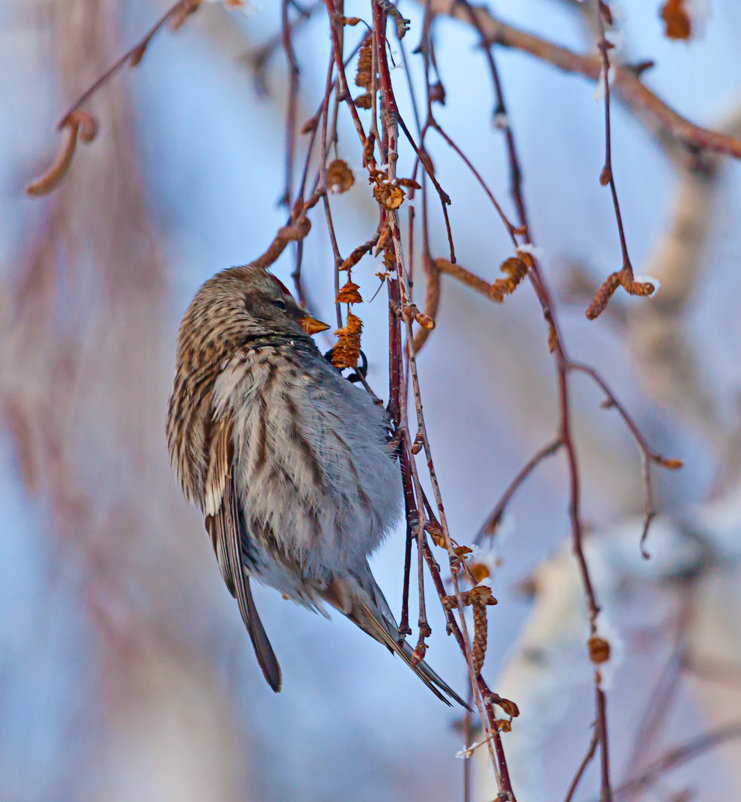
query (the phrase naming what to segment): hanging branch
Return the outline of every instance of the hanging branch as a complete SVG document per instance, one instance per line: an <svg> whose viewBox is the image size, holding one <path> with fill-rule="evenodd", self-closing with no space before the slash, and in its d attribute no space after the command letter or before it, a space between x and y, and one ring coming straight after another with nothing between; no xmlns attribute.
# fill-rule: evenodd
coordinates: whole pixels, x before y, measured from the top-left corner
<svg viewBox="0 0 741 802"><path fill-rule="evenodd" d="M87 143L92 142L98 131L98 122L92 115L81 111L83 105L122 68L127 65L132 68L140 64L151 41L168 21L172 31L179 29L188 17L198 9L202 0L179 0L165 12L143 38L125 53L82 94L63 115L57 126L57 130L61 131L64 137L59 156L44 174L30 183L26 190L29 195L37 197L49 193L59 185L68 172L74 154L78 136L80 140Z"/></svg>
<svg viewBox="0 0 741 802"><path fill-rule="evenodd" d="M484 537L491 536L495 533L500 524L505 511L511 500L519 488L538 466L542 462L549 457L554 455L563 445L562 439L557 439L537 451L534 455L516 476L504 492L494 508L478 532L473 542L478 545L483 541Z"/></svg>
<svg viewBox="0 0 741 802"><path fill-rule="evenodd" d="M641 81L641 70L616 64L613 85L614 89L627 108L657 132L666 134L677 140L689 155L702 151L714 152L741 159L741 141L738 137L709 130L693 124L670 107ZM543 38L502 22L485 7L479 6L473 9L473 15L486 43L524 52L563 71L581 75L593 81L599 81L602 67L602 57L578 54ZM416 0L420 3L428 2L432 15L449 16L471 25L471 14L465 3L445 0Z"/></svg>
<svg viewBox="0 0 741 802"><path fill-rule="evenodd" d="M644 523L639 544L644 558L650 558L645 548L651 522L657 514L654 507L650 468L653 463L665 469L672 471L681 469L684 464L682 460L665 457L651 450L640 429L606 382L595 369L580 363L570 362L567 366L568 370L582 373L590 377L600 388L605 393L606 399L602 406L606 408L615 408L634 439L641 455L642 474L644 495Z"/></svg>
<svg viewBox="0 0 741 802"><path fill-rule="evenodd" d="M621 285L630 295L649 296L655 292L654 284L647 281L636 281L628 250L627 241L616 186L612 160L611 108L610 76L612 68L608 52L613 46L606 38L604 17L610 13L605 0L595 0L596 18L598 22L599 36L598 46L602 57L602 69L600 77L604 92L605 140L605 161L599 179L602 186L609 185L613 204L622 255L622 268L608 277L597 292L595 298L586 310L587 319L593 320L605 309L610 298L617 288Z"/></svg>
<svg viewBox="0 0 741 802"><path fill-rule="evenodd" d="M404 264L397 210L385 208L381 210L390 227L396 267L396 281L389 281L390 292L393 283L395 293L398 286L401 316L406 330L406 352L412 384L418 431L417 436L420 440L426 456L428 471L439 516L438 524L447 551L453 582L455 599L460 618L456 622L450 610L449 624L454 620L460 633L459 643L468 663L472 686L475 690L474 699L487 735L486 740L501 797L506 800L515 800L499 732L489 698L490 693L476 668L463 610L465 605L458 579L460 561L453 549L426 429L414 351L413 317L409 290ZM386 14L377 1L373 7L374 30L377 44L376 49L380 89L383 100L382 115L382 134L386 148L387 180L392 185L396 178L398 108L393 91L387 57L385 32ZM427 560L440 596L442 582L435 578L435 560ZM399 354L392 354L398 360Z"/></svg>

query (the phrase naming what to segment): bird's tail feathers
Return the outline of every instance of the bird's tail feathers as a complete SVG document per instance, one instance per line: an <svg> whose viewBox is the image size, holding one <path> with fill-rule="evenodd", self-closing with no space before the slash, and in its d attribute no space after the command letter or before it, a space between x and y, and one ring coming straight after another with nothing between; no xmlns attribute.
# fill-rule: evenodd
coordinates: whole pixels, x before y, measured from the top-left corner
<svg viewBox="0 0 741 802"><path fill-rule="evenodd" d="M400 657L432 692L446 704L451 705L449 697L464 707L469 707L463 699L424 661L415 662L413 658L413 650L409 643L399 638L398 627L386 600L368 568L367 575L361 579L351 575L333 578L323 596L326 600L349 618L364 631Z"/></svg>

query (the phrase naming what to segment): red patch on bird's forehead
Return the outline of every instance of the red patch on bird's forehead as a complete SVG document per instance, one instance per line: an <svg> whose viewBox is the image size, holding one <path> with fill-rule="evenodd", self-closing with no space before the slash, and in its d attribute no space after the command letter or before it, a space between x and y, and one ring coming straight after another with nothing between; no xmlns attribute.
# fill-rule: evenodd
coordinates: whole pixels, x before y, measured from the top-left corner
<svg viewBox="0 0 741 802"><path fill-rule="evenodd" d="M278 278L271 274L269 274L274 281L279 287L283 293L285 295L290 297L292 295L288 289Z"/></svg>

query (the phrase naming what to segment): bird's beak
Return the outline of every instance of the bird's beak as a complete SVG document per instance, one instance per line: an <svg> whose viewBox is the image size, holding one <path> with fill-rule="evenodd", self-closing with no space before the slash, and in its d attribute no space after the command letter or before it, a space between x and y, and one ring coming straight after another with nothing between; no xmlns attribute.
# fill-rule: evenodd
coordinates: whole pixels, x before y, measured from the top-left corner
<svg viewBox="0 0 741 802"><path fill-rule="evenodd" d="M303 330L309 335L313 335L331 328L329 325L314 318L308 315L307 315L301 318L299 322Z"/></svg>

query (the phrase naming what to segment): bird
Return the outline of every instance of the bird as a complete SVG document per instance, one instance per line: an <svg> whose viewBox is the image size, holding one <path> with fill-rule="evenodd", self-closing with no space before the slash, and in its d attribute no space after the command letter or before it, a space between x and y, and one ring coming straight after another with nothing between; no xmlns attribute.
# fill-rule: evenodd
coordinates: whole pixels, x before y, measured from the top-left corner
<svg viewBox="0 0 741 802"><path fill-rule="evenodd" d="M367 560L399 518L402 510L401 479L386 412L366 390L350 382L322 355L311 335L329 328L303 310L280 280L260 265L246 265L224 269L202 284L184 314L176 340L176 372L168 407L166 433L171 464L185 497L201 509L223 579L237 603L259 664L270 687L277 693L283 684L280 666L255 606L250 584L252 579L278 590L284 597L326 615L326 605L336 609L405 662L431 691L448 704L465 702L423 661L415 661L412 648L400 635L393 613L370 568Z"/></svg>

